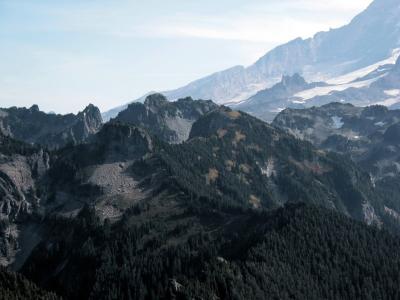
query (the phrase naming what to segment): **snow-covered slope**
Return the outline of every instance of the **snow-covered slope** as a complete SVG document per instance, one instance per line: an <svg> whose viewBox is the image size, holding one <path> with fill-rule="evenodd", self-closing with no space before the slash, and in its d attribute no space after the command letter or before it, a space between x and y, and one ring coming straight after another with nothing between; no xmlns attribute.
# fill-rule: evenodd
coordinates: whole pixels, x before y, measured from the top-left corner
<svg viewBox="0 0 400 300"><path fill-rule="evenodd" d="M277 114L285 108L306 108L314 106L319 106L333 102L348 103L359 106L382 105L392 108L398 108L400 104L400 52L396 50L390 59L384 60L369 67L332 79L327 82L308 83L302 79L298 79L294 82L302 82L293 86L293 80L290 81L286 80L289 85L283 84L284 80L280 83L270 88L261 91L247 100L237 105L231 105L235 109L242 110L267 121L272 121ZM281 91L284 86L284 92Z"/></svg>
<svg viewBox="0 0 400 300"><path fill-rule="evenodd" d="M396 61L400 55L400 49L395 49L390 57L384 60L378 62L366 67L335 78L331 78L331 79L327 81L328 86L322 87L315 87L315 88L302 91L293 96L300 99L296 101L304 102L317 96L321 96L328 95L333 92L338 91L344 91L350 88L357 88L368 87L374 82L386 76L391 69L390 65L394 65Z"/></svg>
<svg viewBox="0 0 400 300"><path fill-rule="evenodd" d="M260 90L270 87L274 84L279 82L283 75L292 75L299 72L308 82L319 81L327 81L345 74L350 74L358 70L362 70L384 60L392 58L394 50L400 47L400 0L375 0L366 10L354 18L350 24L337 29L318 33L313 37L306 40L299 38L278 47L269 52L254 64L248 67L237 66L211 75L188 84L175 90L163 92L170 101L188 96L203 99L211 99L219 104L223 104L243 101ZM116 109L111 113L116 114ZM107 117L111 114L107 112Z"/></svg>

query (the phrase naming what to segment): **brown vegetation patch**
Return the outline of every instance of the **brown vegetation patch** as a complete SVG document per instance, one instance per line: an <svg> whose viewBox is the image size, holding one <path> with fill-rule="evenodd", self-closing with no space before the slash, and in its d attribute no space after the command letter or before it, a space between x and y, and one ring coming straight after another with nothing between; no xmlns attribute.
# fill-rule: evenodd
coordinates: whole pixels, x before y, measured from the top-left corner
<svg viewBox="0 0 400 300"><path fill-rule="evenodd" d="M244 134L240 131L236 131L235 134L235 135L234 139L233 144L236 145L243 140L247 139L246 138L246 135Z"/></svg>
<svg viewBox="0 0 400 300"><path fill-rule="evenodd" d="M219 173L217 169L213 168L210 168L208 174L206 176L206 184L209 185L215 182L218 177L219 177Z"/></svg>
<svg viewBox="0 0 400 300"><path fill-rule="evenodd" d="M227 113L230 118L232 119L236 119L240 117L241 115L241 113L237 111L232 111L234 110L230 111Z"/></svg>
<svg viewBox="0 0 400 300"><path fill-rule="evenodd" d="M234 166L235 166L235 162L231 160L225 160L225 165L227 170L230 171L231 171Z"/></svg>
<svg viewBox="0 0 400 300"><path fill-rule="evenodd" d="M221 138L222 138L227 134L228 130L224 129L218 129L217 132L218 137Z"/></svg>

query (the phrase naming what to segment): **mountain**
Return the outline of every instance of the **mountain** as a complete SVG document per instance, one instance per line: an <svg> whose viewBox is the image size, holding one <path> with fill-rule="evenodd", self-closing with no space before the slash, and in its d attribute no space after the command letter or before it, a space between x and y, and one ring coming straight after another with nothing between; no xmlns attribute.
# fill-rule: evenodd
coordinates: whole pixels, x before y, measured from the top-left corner
<svg viewBox="0 0 400 300"><path fill-rule="evenodd" d="M102 124L102 118L99 109L93 105L89 105L81 112L76 115L72 114L62 115L50 114L40 111L38 105L33 105L30 109L13 107L6 109L0 109L0 130L4 134L26 143L39 144L51 148L58 148L70 143L74 144L83 142L91 135L98 131Z"/></svg>
<svg viewBox="0 0 400 300"><path fill-rule="evenodd" d="M316 89L297 94L298 98L296 102L303 104L304 107L318 106L332 102L341 102L350 103L357 106L384 105L390 108L395 108L400 102L400 57L393 66L390 64L381 69L376 70L367 75L363 78L359 78L354 81L346 85L342 85L344 89L335 90L334 87L328 94L324 91L320 94Z"/></svg>
<svg viewBox="0 0 400 300"><path fill-rule="evenodd" d="M272 121L276 114L278 113L286 107L294 105L290 98L297 93L308 89L312 89L318 87L325 87L329 85L322 82L309 83L305 81L306 80L297 73L292 76L283 76L281 82L276 84L272 87L258 92L247 100L236 105L232 105L232 108L244 111L250 114L266 121Z"/></svg>
<svg viewBox="0 0 400 300"><path fill-rule="evenodd" d="M282 131L244 113L237 112L225 107L218 107L201 116L193 125L187 140L179 145L163 141L164 135L154 135L150 132L160 133L164 127L164 122L145 123L148 128L143 128L119 121L106 123L99 132L82 144L68 146L48 153L38 148L27 146L6 137L7 141L21 145L23 150L3 150L5 165L0 165L4 180L1 204L3 208L10 207L21 213L21 217L12 211L5 216L8 223L3 232L4 248L4 264L14 263L14 268L21 266L33 248L43 237L43 217L59 216L64 217L75 217L85 205L94 206L100 219L119 220L130 207L156 197L170 197L182 193L188 197L229 207L243 207L249 209L272 209L283 205L288 202L306 202L332 209L370 224L383 225L387 216L379 195L375 193L370 176L359 170L349 159L327 152L322 152ZM171 106L163 107L162 102L171 105L158 95L153 95L142 108L163 108L154 112L162 117ZM187 99L175 103L193 112L204 105L214 107L211 102L198 102ZM15 234L9 240L10 227ZM176 112L176 107L172 106L171 112ZM22 206L28 213L22 214ZM26 220L18 224L25 216Z"/></svg>
<svg viewBox="0 0 400 300"><path fill-rule="evenodd" d="M397 23L400 15L400 7L397 0L375 0L368 8L357 16L347 25L340 28L318 33L311 38L305 39L299 38L277 47L269 52L254 64L248 67L237 66L195 81L175 90L162 92L169 100L173 100L190 96L194 98L211 99L219 104L230 104L244 101L261 90L270 87L281 79L283 75L292 75L299 72L308 82L333 80L337 78L343 80L340 76L357 72L361 72L363 76L377 69L393 59L398 57L400 45L400 28ZM103 116L114 117L118 111L106 112Z"/></svg>
<svg viewBox="0 0 400 300"><path fill-rule="evenodd" d="M15 270L40 287L68 299L194 299L257 299L294 297L312 299L329 298L332 293L339 298L389 298L398 296L398 255L400 220L397 206L390 205L368 172L345 156L317 148L307 141L299 140L285 130L266 123L248 114L209 102L184 99L171 103L159 94L149 97L144 104L130 106L119 119L108 122L83 142L45 151L40 146L27 144L1 134L0 203L2 213L0 226L1 262ZM187 138L180 143L172 142L164 133L166 115L173 120L181 118L193 121ZM396 140L398 131L393 122L382 135L386 143ZM386 113L378 110L365 113L366 119ZM398 190L388 185L386 191L392 195ZM188 130L187 123L177 122L184 130ZM390 200L400 204L396 196Z"/></svg>
<svg viewBox="0 0 400 300"><path fill-rule="evenodd" d="M202 116L193 124L188 140L181 144L169 144L150 134L145 129L120 122L108 122L91 140L84 144L65 148L58 151L49 172L46 191L47 199L42 200L48 211L54 211L63 215L75 215L85 204L94 205L101 216L111 219L118 219L129 206L163 191L168 195L173 191L183 191L192 198L205 199L221 205L259 209L278 207L289 201L312 203L337 210L356 219L370 223L381 224L384 214L379 197L375 194L370 176L360 171L350 160L330 153L321 152L306 142L299 141L290 135L246 114L233 111L225 107L219 107ZM155 122L151 131L158 132L160 123ZM192 101L188 104L195 107L199 104Z"/></svg>
<svg viewBox="0 0 400 300"><path fill-rule="evenodd" d="M293 73L297 72L303 74L307 80L314 80L319 77L330 78L345 74L371 65L390 56L394 50L400 47L400 28L397 21L400 14L400 7L397 0L374 0L367 9L355 17L348 25L325 32L321 32L306 40L298 39L276 48L257 61L253 68L260 70L262 74L269 76L276 74Z"/></svg>
<svg viewBox="0 0 400 300"><path fill-rule="evenodd" d="M189 138L185 143L176 145L166 143L151 135L141 128L127 124L110 122L88 143L60 150L57 154L58 158L53 164L49 172L50 184L48 191L50 196L49 205L57 208L57 212L72 214L85 203L95 204L101 215L109 213L108 218L121 215L126 206L144 199L153 193L159 186L178 187L195 197L204 197L214 201L253 208L270 208L277 207L288 201L302 201L321 205L338 210L357 219L364 220L363 206L379 201L373 194L371 181L368 174L360 173L350 161L329 154L317 152L310 144L299 141L282 131L278 131L253 117L222 107L202 116L193 125ZM355 186L339 180L338 175L342 178L352 178L360 183ZM345 184L352 197L340 192ZM151 184L147 183L143 178L151 178ZM329 191L330 197L321 197ZM378 218L367 222L376 222ZM160 123L156 123L152 126L157 127Z"/></svg>
<svg viewBox="0 0 400 300"><path fill-rule="evenodd" d="M334 102L348 103L359 106L380 105L384 105L394 109L400 104L400 58L398 58L394 64L389 63L380 66L376 65L374 68L368 67L366 71L357 71L334 80L330 80L326 83L320 82L308 83L302 77L297 74L290 76L283 77L282 81L271 88L268 88L259 92L245 101L231 106L232 108L245 111L253 115L266 121L271 122L277 114L285 108L306 108L328 104Z"/></svg>
<svg viewBox="0 0 400 300"><path fill-rule="evenodd" d="M318 147L327 150L338 152L350 156L362 169L371 174L375 187L382 195L385 200L386 210L394 213L400 209L397 196L400 191L397 183L400 179L400 158L399 154L400 148L400 110L390 110L384 106L356 107L350 104L332 103L327 105L305 109L287 109L283 111L274 119L274 125L285 129L298 138L310 141Z"/></svg>
<svg viewBox="0 0 400 300"><path fill-rule="evenodd" d="M180 99L175 102L169 102L166 97L160 94L153 94L145 98L144 104L140 103L131 103L128 108L120 112L111 122L119 122L133 125L148 129L152 134L156 135L161 139L170 143L180 143L188 139L191 128L194 122L202 116L218 106L211 101L203 101L199 100L195 101L190 98Z"/></svg>
<svg viewBox="0 0 400 300"><path fill-rule="evenodd" d="M400 142L397 138L397 130L400 119L400 110L390 110L384 106L357 107L350 104L336 103L332 103L319 107L314 107L307 109L287 109L281 112L274 120L273 125L286 129L292 134L298 138L312 142L316 146L329 150L348 154L356 161L365 158L368 152L373 148L385 144L396 144Z"/></svg>

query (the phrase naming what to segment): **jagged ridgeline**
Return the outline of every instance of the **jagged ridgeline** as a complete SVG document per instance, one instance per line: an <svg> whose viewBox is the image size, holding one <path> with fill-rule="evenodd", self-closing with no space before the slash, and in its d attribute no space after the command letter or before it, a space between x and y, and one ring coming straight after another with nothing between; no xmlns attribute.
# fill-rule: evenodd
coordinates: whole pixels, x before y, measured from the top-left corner
<svg viewBox="0 0 400 300"><path fill-rule="evenodd" d="M188 140L184 143L175 145L167 143L146 133L143 129L126 124L113 122L105 125L92 141L79 146L62 150L58 153L59 157L50 173L53 202L62 205L70 212L79 207L79 203L96 203L100 201L105 205L102 211L105 215L112 207L116 214L117 203L128 205L146 198L161 187L185 192L190 199L205 199L219 206L245 207L258 209L265 208L269 209L278 207L287 202L303 202L312 203L334 209L360 220L380 224L379 213L381 209L379 199L374 192L371 180L368 174L361 171L349 160L341 156L315 149L310 143L301 141L288 134L244 113L233 111L227 108L220 107L202 117L194 123ZM72 205L72 199L76 200L76 206ZM159 137L163 139L164 135L160 132ZM68 201L63 200L67 196Z"/></svg>
<svg viewBox="0 0 400 300"><path fill-rule="evenodd" d="M318 148L308 141L303 141L284 130L268 124L245 113L218 106L210 101L183 99L170 104L162 95L151 95L143 104L131 105L115 119L103 125L79 142L59 145L52 150L43 150L40 145L30 145L17 140L15 135L0 135L1 214L1 263L20 272L37 285L68 299L290 299L358 298L384 299L397 297L399 257L396 250L400 240L386 230L397 232L399 222L388 215L385 201L377 190L369 173L362 169L348 157ZM395 128L384 135L387 141L397 136Z"/></svg>
<svg viewBox="0 0 400 300"><path fill-rule="evenodd" d="M6 109L0 108L0 131L6 135L27 143L36 144L51 148L58 148L70 143L74 144L81 143L91 135L98 131L102 124L102 118L99 109L93 105L89 105L81 112L76 115L72 114L62 115L42 112L37 105L33 105L30 109L13 107Z"/></svg>
<svg viewBox="0 0 400 300"><path fill-rule="evenodd" d="M195 101L189 97L189 98L180 99L175 102L169 102L166 97L160 94L155 94L147 97L144 103L133 103L129 105L127 109L120 112L116 118L110 122L120 122L145 128L151 133L156 135L163 140L172 143L180 143L188 139L191 128L194 122L198 120L203 115L218 107L211 101Z"/></svg>

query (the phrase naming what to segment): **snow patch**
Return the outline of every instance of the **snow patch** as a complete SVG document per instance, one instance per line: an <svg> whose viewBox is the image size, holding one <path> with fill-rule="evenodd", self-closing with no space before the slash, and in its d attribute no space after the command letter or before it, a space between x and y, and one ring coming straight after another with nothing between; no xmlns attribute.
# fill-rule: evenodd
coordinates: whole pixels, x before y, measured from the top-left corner
<svg viewBox="0 0 400 300"><path fill-rule="evenodd" d="M282 112L285 108L277 108L269 111L273 113L278 113Z"/></svg>
<svg viewBox="0 0 400 300"><path fill-rule="evenodd" d="M365 76L376 70L380 67L384 65L391 64L395 64L397 60L400 56L400 48L396 48L392 53L390 57L384 60L378 62L369 66L344 75L335 78L331 78L325 82L329 85L322 87L317 87L299 92L293 96L303 99L305 101L313 98L317 96L324 96L328 95L333 92L338 92L343 91L349 88L357 88L368 87L374 82L383 77L386 76L386 73L371 79L360 81L354 81ZM395 97L400 95L400 90L388 90L384 92L389 96ZM300 101L297 98L296 101Z"/></svg>
<svg viewBox="0 0 400 300"><path fill-rule="evenodd" d="M392 52L391 56L388 58L366 67L347 74L331 79L327 81L328 84L337 85L341 85L355 80L365 76L374 71L380 67L384 65L391 64L395 64L400 55L400 48L395 48Z"/></svg>
<svg viewBox="0 0 400 300"><path fill-rule="evenodd" d="M328 95L333 92L338 92L343 91L350 88L358 88L367 87L377 80L383 76L379 76L379 77L363 81L348 83L336 85L331 85L322 87L318 87L306 90L298 93L293 96L296 97L300 98L304 100L308 100L313 98L317 96L324 96Z"/></svg>

